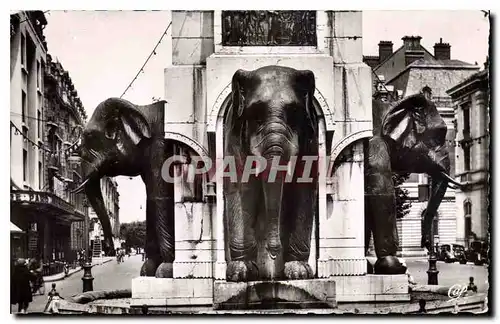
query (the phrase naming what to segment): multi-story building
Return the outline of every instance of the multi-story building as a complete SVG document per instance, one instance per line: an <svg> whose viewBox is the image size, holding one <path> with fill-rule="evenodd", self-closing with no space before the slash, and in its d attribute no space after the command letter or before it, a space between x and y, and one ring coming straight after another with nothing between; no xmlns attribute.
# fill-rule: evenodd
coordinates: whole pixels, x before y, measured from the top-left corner
<svg viewBox="0 0 500 324"><path fill-rule="evenodd" d="M447 93L453 99L456 124L456 140L457 144L455 164L455 180L466 186L456 191L456 207L457 223L456 242L468 246L472 240L488 240L489 236L488 228L489 224L489 183L488 179L489 175L490 122L489 73L488 60L484 69L449 89Z"/></svg>
<svg viewBox="0 0 500 324"><path fill-rule="evenodd" d="M104 202L104 204L109 216L112 232L114 239L114 247L116 248L120 247L119 236L120 223L119 220L119 195L117 182L113 178L105 177L100 180L101 190ZM91 207L89 215L92 226L90 226L89 238L92 248L94 249L96 238L100 241L104 240L101 224L100 223L95 212Z"/></svg>
<svg viewBox="0 0 500 324"><path fill-rule="evenodd" d="M365 63L373 67L374 89L374 96L386 96L388 100L393 101L421 92L427 93L429 98L436 104L437 108L448 127L447 140L451 161L451 175L455 175L455 131L452 98L445 92L451 87L475 73L479 70L479 66L456 60L451 58L451 46L441 40L434 45L434 54L432 54L420 44L421 36L406 36L402 38L404 44L397 50L392 53L392 42L384 41L379 42L379 57L368 56L364 58ZM401 251L401 255L412 255L425 253L420 244L422 221L422 216L427 204L427 197L429 178L424 174L411 174L409 180L402 186L409 191L409 195L412 205L409 214L398 221L398 227ZM434 226L434 232L438 242L442 244L455 243L457 226L455 200L455 193L454 189L448 189L436 216Z"/></svg>
<svg viewBox="0 0 500 324"><path fill-rule="evenodd" d="M21 231L12 242L12 257L40 257L48 267L49 272L57 269L49 264L53 261L62 260L71 260L73 256L72 249L83 248L83 230L84 212L83 197L70 194L71 189L80 182L78 167L71 164L71 151L79 136L79 131L85 121L85 112L73 89L67 72L51 60L43 34L43 28L48 24L42 11L27 11L11 15L11 63L10 67L11 107L11 222ZM79 230L82 235L73 235Z"/></svg>
<svg viewBox="0 0 500 324"><path fill-rule="evenodd" d="M81 183L82 178L80 168L76 160L72 158L72 154L78 143L80 135L87 118L86 113L68 72L63 67L59 61L53 61L51 55L47 53L47 64L45 70L45 95L44 118L46 129L46 135L44 141L51 153L46 155L46 161L45 175L47 191L53 193L58 197L71 204L81 217L72 220L64 230L70 232L69 236L65 236L62 245L67 246L67 253L71 253L66 257L73 259L76 255L76 251L83 249L85 245L85 228L83 215L85 214L84 198L83 194L72 194L72 190Z"/></svg>
<svg viewBox="0 0 500 324"><path fill-rule="evenodd" d="M22 231L12 241L12 257L31 257L40 255L44 252L50 254L46 247L48 243L43 235L46 225L45 218L37 217L39 201L45 201L48 206L56 207L56 202L49 202L50 198L42 193L45 185L44 178L44 157L43 138L44 134L43 115L44 85L43 71L45 66L47 49L43 29L48 23L42 11L27 11L10 15L10 99L11 133L10 137L11 153L11 222Z"/></svg>

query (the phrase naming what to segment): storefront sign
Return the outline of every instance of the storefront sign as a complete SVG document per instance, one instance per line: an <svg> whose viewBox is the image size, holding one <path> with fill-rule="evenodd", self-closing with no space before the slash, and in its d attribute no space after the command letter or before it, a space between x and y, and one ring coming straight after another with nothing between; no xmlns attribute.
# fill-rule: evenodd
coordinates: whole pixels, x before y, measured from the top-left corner
<svg viewBox="0 0 500 324"><path fill-rule="evenodd" d="M54 191L55 195L62 199L67 200L66 187L65 183L57 178L55 177L53 178L54 182Z"/></svg>

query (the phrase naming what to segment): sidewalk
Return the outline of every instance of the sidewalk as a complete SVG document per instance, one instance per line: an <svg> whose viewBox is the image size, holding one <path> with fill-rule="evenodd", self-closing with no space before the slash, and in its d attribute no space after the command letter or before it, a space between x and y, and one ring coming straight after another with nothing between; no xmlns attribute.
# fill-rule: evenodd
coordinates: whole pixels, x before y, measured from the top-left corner
<svg viewBox="0 0 500 324"><path fill-rule="evenodd" d="M65 273L63 272L49 276L44 276L43 278L45 282L53 282L62 280L82 270L81 266L74 269L70 269L67 275L63 274ZM92 262L92 266L100 265L111 261L116 257L111 257L93 258Z"/></svg>

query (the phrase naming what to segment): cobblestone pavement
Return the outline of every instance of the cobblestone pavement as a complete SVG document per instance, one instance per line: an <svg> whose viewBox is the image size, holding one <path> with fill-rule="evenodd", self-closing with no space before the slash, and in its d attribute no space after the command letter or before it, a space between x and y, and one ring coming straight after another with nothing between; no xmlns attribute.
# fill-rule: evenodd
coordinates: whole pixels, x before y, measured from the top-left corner
<svg viewBox="0 0 500 324"><path fill-rule="evenodd" d="M129 258L125 258L125 263L117 264L115 260L102 265L93 267L92 272L94 278L94 290L101 290L124 289L131 288L131 280L139 275L140 268L142 264L142 259L140 255L136 255ZM447 264L443 262L438 262L437 267L440 272L438 279L440 285L468 284L469 277L473 276L478 287L479 292L487 292L488 288L488 268L485 266L476 266L472 264L461 265L459 263ZM80 272L64 280L56 282L56 289L63 298L72 296L82 292L82 280L83 272ZM427 274L428 264L426 258L409 260L406 263L412 276L418 284L427 284ZM43 296L34 296L34 301L30 305L29 312L42 312L47 302L47 293L50 291L51 283L46 283L46 294Z"/></svg>
<svg viewBox="0 0 500 324"><path fill-rule="evenodd" d="M101 265L94 266L92 269L92 275L94 278L93 285L94 291L103 290L126 289L131 289L131 280L139 275L139 272L142 265L142 259L141 255L134 255L129 258L125 257L124 262L119 264L114 260ZM57 292L64 298L73 296L82 292L83 284L82 282L83 270L63 280L55 282ZM48 293L51 289L51 283L46 283L46 291L45 295L39 295L33 296L33 302L29 305L28 312L43 312L48 299ZM15 309L17 312L17 305Z"/></svg>

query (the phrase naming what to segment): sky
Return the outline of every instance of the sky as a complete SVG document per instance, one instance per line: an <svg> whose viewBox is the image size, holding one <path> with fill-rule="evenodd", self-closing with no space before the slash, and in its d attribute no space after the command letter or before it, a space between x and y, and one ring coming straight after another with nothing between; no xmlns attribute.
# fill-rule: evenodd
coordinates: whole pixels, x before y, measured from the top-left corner
<svg viewBox="0 0 500 324"><path fill-rule="evenodd" d="M130 83L158 41L170 21L170 13L166 11L51 11L46 14L48 24L44 31L48 46L48 52L54 60L58 59L70 76L89 117L100 102L110 97L119 97ZM482 65L488 54L488 43L489 27L488 20L481 11L363 11L363 55L377 55L379 40L388 40L394 42L394 51L402 45L402 37L406 35L422 36L421 44L433 53L433 44L441 39L451 45L451 58ZM166 36L142 72L123 98L137 104L150 104L153 98L164 98L164 71L171 63L171 41ZM146 197L144 185L140 178L117 177L120 196L120 223L145 220L145 201Z"/></svg>

